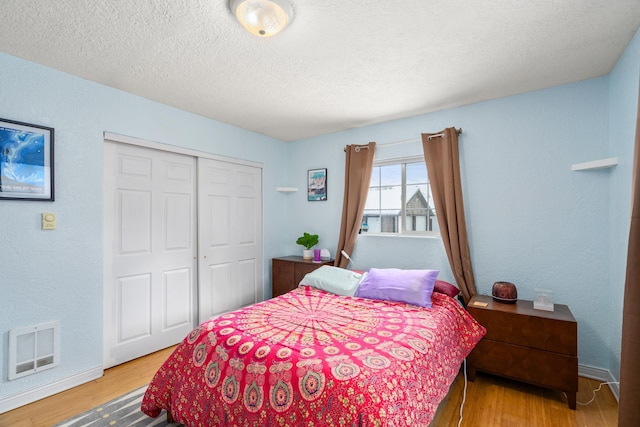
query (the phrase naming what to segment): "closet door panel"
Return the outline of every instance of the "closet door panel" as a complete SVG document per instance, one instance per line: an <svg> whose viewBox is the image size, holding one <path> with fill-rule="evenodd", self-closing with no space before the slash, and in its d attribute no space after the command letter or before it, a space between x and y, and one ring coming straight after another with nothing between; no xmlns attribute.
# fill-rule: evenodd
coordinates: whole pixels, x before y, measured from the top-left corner
<svg viewBox="0 0 640 427"><path fill-rule="evenodd" d="M197 242L196 233L196 160L191 156L127 144L105 141L104 196L104 367L110 367L175 344L190 332L197 322L196 285Z"/></svg>
<svg viewBox="0 0 640 427"><path fill-rule="evenodd" d="M199 292L201 296L199 308L200 321L243 306L255 303L262 299L262 207L261 169L254 167L216 160L199 158L198 162L199 234ZM210 271L221 265L229 266L226 275L210 274Z"/></svg>

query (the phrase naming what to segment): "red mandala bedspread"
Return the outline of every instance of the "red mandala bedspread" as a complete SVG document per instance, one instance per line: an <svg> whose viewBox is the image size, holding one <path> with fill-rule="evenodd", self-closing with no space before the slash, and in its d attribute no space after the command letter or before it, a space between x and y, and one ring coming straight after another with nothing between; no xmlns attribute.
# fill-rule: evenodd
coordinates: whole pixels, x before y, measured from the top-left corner
<svg viewBox="0 0 640 427"><path fill-rule="evenodd" d="M433 293L433 308L429 309L401 303L340 296L310 287L302 286L284 295L204 322L184 339L155 375L143 399L142 409L148 416L157 417L163 408L169 410L175 420L189 426L426 426L432 420L438 405L446 395L464 359L486 332L454 299L442 294Z"/></svg>

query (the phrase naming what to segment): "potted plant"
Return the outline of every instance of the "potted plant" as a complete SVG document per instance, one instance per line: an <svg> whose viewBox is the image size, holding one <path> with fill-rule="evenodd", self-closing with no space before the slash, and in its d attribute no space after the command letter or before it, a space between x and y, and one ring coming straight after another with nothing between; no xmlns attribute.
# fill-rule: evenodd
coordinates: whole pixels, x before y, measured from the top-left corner
<svg viewBox="0 0 640 427"><path fill-rule="evenodd" d="M313 259L313 252L311 249L319 242L319 238L317 234L311 234L304 232L303 236L299 237L296 242L297 244L301 245L305 248L303 251L303 259Z"/></svg>

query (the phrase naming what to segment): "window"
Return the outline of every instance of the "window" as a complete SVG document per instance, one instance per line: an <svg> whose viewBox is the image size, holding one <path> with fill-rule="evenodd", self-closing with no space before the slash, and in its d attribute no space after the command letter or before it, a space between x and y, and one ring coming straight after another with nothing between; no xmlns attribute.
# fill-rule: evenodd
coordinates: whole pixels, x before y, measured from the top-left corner
<svg viewBox="0 0 640 427"><path fill-rule="evenodd" d="M431 234L439 234L434 203L430 187L424 157L413 157L406 159L376 162L373 169L369 192L362 221L361 233Z"/></svg>

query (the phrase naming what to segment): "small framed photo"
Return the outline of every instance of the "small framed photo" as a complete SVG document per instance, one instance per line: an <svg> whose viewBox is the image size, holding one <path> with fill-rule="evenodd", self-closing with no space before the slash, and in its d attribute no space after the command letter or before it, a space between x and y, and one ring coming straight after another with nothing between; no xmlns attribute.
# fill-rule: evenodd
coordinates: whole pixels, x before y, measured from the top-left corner
<svg viewBox="0 0 640 427"><path fill-rule="evenodd" d="M314 169L308 170L308 201L327 201L327 168L322 169Z"/></svg>
<svg viewBox="0 0 640 427"><path fill-rule="evenodd" d="M0 119L0 200L27 200L54 201L54 158L53 154L54 140L54 129L46 127L4 119Z"/></svg>

